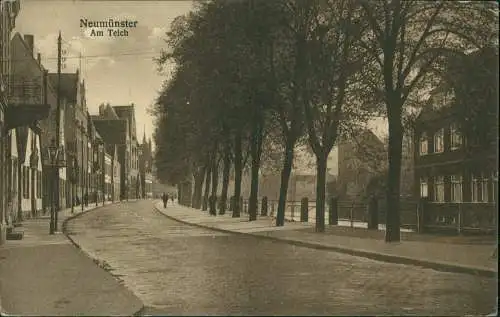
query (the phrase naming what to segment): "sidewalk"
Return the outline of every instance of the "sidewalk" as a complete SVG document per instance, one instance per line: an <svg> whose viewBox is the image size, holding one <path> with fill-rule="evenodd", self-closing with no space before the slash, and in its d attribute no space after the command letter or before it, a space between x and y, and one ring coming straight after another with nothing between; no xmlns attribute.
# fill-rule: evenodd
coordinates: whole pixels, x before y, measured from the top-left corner
<svg viewBox="0 0 500 317"><path fill-rule="evenodd" d="M2 315L42 315L47 316L94 315L114 315L131 316L139 312L143 306L141 301L121 284L110 274L98 266L95 262L74 246L66 236L60 232L49 236L49 217L45 216L40 218L24 220L22 227L16 228L16 231L24 231L24 236L22 240L8 240L4 245L0 246L0 311ZM98 207L90 205L82 210L80 206L75 207L73 216L70 209L59 211L59 231L65 227L65 223L72 218L102 206L101 202Z"/></svg>
<svg viewBox="0 0 500 317"><path fill-rule="evenodd" d="M157 211L173 219L189 224L225 232L230 232L240 234L248 234L262 238L313 248L330 250L387 262L416 265L446 271L481 275L496 278L498 270L497 258L490 257L498 242L492 237L459 236L455 237L401 232L401 243L384 243L384 231L374 231L365 229L336 226L327 226L325 233L314 233L314 223L288 222L282 227L275 227L275 221L270 217L259 217L257 221L248 222L248 214L242 214L242 218L232 218L230 213L225 215L210 216L208 212L179 205L168 205L166 210L161 203L155 204Z"/></svg>

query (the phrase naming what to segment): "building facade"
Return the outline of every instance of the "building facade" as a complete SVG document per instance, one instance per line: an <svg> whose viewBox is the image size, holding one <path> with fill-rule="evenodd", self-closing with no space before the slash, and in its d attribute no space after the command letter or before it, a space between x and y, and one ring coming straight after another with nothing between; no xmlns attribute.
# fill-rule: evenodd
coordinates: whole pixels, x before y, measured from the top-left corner
<svg viewBox="0 0 500 317"><path fill-rule="evenodd" d="M9 123L15 132L15 157L10 154L14 159L10 161L9 171L10 182L11 188L8 197L10 206L16 206L12 212L14 221L21 221L27 217L33 217L39 214L43 208L43 183L42 154L43 144L42 135L43 128L50 120L51 106L48 102L47 96L48 92L46 72L40 60L40 54L35 60L34 53L34 38L30 35L22 36L17 32L12 39L10 44L12 56L9 98L10 109L12 118Z"/></svg>
<svg viewBox="0 0 500 317"><path fill-rule="evenodd" d="M10 88L9 80L11 55L10 57L10 39L13 28L14 29L17 16L20 10L20 1L8 1L0 0L0 153L5 153L7 138L10 132L6 129L7 125L7 120L6 111L9 106L8 99ZM6 213L8 206L8 196L9 192L8 183L8 165L5 163L11 160L6 160L5 155L0 155L0 240L0 244L3 244L6 238L7 227L6 218Z"/></svg>
<svg viewBox="0 0 500 317"><path fill-rule="evenodd" d="M471 70L464 73L461 85L443 85L434 91L428 105L420 114L416 121L414 142L415 152L415 179L416 195L427 202L423 217L427 228L445 228L465 230L497 230L498 174L498 95L497 80L485 80L485 82L470 82L470 78L476 78L476 72L484 76L485 70L478 65L485 59L478 54L479 61L470 63ZM489 67L494 76L498 76L498 52L490 57L495 65ZM492 118L482 118L483 113L491 113ZM463 68L467 61L463 61L458 68ZM469 98L466 102L458 98ZM467 58L476 58L472 54ZM460 91L454 90L456 86Z"/></svg>
<svg viewBox="0 0 500 317"><path fill-rule="evenodd" d="M110 154L106 151L104 155L104 197L105 201L112 201L113 199L113 166L113 158L111 154Z"/></svg>
<svg viewBox="0 0 500 317"><path fill-rule="evenodd" d="M153 198L153 183L152 166L153 162L152 151L152 147L151 138L147 141L144 133L142 144L139 145L139 170L141 186L142 190L140 194L141 198Z"/></svg>
<svg viewBox="0 0 500 317"><path fill-rule="evenodd" d="M142 190L141 187L141 182L139 172L139 147L136 130L135 109L134 103L130 105L122 106L112 106L115 112L118 117L127 121L128 129L127 127L128 132L126 145L122 150L124 153L124 158L125 168L122 166L123 171L122 176L125 181L122 185L123 186L122 190L126 198L135 199L139 198Z"/></svg>
<svg viewBox="0 0 500 317"><path fill-rule="evenodd" d="M365 130L357 135L352 137L347 140L340 140L338 148L338 176L339 196L349 199L362 199L373 194L382 194L377 188L382 186L372 185L375 180L385 176L385 169L387 165L386 154L384 143L370 130Z"/></svg>
<svg viewBox="0 0 500 317"><path fill-rule="evenodd" d="M65 191L69 197L66 201L67 207L70 207L72 202L76 205L88 204L89 186L91 164L91 145L89 129L89 118L85 96L86 90L85 81L81 80L79 69L74 73L65 73L61 74L61 93L65 101L65 123L63 126L66 139L65 145L66 151L67 161L72 162L67 166L71 166L66 172L66 180L71 181L67 183ZM52 81L57 81L57 74L50 74Z"/></svg>
<svg viewBox="0 0 500 317"><path fill-rule="evenodd" d="M141 181L139 171L139 152L136 134L134 105L126 106L114 106L101 104L99 107L99 114L91 117L96 129L107 145L115 145L117 150L117 156L120 167L120 199L138 199L141 195Z"/></svg>
<svg viewBox="0 0 500 317"><path fill-rule="evenodd" d="M111 152L115 154L112 155L112 201L120 201L121 187L121 166L118 157L116 146L113 146L113 151Z"/></svg>

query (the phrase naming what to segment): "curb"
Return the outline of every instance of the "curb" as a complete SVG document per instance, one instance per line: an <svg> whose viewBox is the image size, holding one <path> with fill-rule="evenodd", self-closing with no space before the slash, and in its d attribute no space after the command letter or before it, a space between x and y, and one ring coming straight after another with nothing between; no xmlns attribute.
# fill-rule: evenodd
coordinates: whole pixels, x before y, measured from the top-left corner
<svg viewBox="0 0 500 317"><path fill-rule="evenodd" d="M388 254L352 249L341 247L324 245L317 243L299 241L249 233L233 231L225 229L211 227L204 225L187 222L166 214L163 212L155 205L154 207L157 212L170 219L184 224L226 233L236 234L248 236L252 236L258 238L310 248L321 250L327 250L354 256L362 257L384 262L417 266L433 269L439 271L455 273L460 273L485 277L490 278L494 278L498 275L497 271L481 268L447 263L424 260Z"/></svg>
<svg viewBox="0 0 500 317"><path fill-rule="evenodd" d="M125 287L122 283L123 281L119 279L107 270L101 265L101 261L83 250L79 244L74 241L67 232L67 223L71 220L75 219L88 213L92 211L95 211L103 207L122 204L124 202L117 202L110 204L97 206L97 207L90 209L84 211L70 216L65 219L62 224L62 232L67 239L73 244L73 246L94 262L98 267L102 269L109 274L121 284L126 290L130 292L142 303L142 307L137 311L132 314L132 316L142 316L144 311L146 308L144 304L132 291ZM4 316L2 313L0 316Z"/></svg>
<svg viewBox="0 0 500 317"><path fill-rule="evenodd" d="M10 316L2 307L1 301L1 297L0 299L0 316Z"/></svg>

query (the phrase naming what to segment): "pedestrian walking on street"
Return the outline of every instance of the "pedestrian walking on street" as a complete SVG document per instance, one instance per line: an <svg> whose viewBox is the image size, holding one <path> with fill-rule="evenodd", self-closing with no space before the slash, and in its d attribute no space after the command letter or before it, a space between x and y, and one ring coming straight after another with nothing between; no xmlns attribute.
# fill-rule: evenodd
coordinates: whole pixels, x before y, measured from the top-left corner
<svg viewBox="0 0 500 317"><path fill-rule="evenodd" d="M163 192L162 198L164 206L164 208L167 208L168 198L168 194L164 193Z"/></svg>

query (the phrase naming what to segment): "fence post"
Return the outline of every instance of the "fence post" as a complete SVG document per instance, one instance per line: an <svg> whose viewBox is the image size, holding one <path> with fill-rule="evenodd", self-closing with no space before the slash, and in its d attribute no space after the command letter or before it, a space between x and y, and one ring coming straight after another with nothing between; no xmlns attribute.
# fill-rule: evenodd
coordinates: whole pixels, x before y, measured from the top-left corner
<svg viewBox="0 0 500 317"><path fill-rule="evenodd" d="M419 200L417 206L417 232L420 233L424 233L425 221L426 204L426 200L423 198Z"/></svg>
<svg viewBox="0 0 500 317"><path fill-rule="evenodd" d="M234 211L235 196L231 196L230 198L229 205L229 211Z"/></svg>
<svg viewBox="0 0 500 317"><path fill-rule="evenodd" d="M267 216L268 212L268 200L267 196L265 196L262 198L261 207L261 216Z"/></svg>
<svg viewBox="0 0 500 317"><path fill-rule="evenodd" d="M329 201L329 225L338 225L338 198L336 197L331 197Z"/></svg>
<svg viewBox="0 0 500 317"><path fill-rule="evenodd" d="M378 230L378 201L376 197L375 196L371 196L369 200L368 207L368 229L374 230Z"/></svg>
<svg viewBox="0 0 500 317"><path fill-rule="evenodd" d="M303 222L308 222L308 199L307 197L303 197L301 201L301 210L300 221Z"/></svg>

